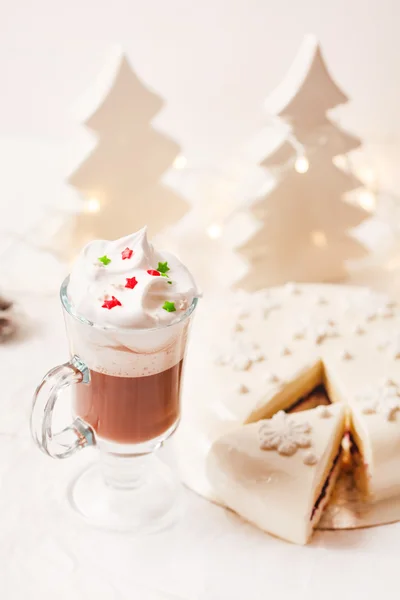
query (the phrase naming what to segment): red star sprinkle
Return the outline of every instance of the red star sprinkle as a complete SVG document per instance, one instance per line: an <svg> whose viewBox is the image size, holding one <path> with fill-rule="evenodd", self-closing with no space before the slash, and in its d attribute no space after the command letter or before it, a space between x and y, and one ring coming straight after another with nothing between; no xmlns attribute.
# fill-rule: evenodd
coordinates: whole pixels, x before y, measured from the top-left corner
<svg viewBox="0 0 400 600"><path fill-rule="evenodd" d="M147 273L153 276L160 276L160 272L156 270L152 269L148 270L147 269Z"/></svg>
<svg viewBox="0 0 400 600"><path fill-rule="evenodd" d="M104 308L111 309L116 306L121 306L121 302L116 298L114 296L110 297L113 299L109 300L105 300L103 305L101 306Z"/></svg>
<svg viewBox="0 0 400 600"><path fill-rule="evenodd" d="M133 250L127 247L122 253L122 260L129 259L131 258L133 254Z"/></svg>
<svg viewBox="0 0 400 600"><path fill-rule="evenodd" d="M132 289L134 289L138 282L136 278L134 277L130 278L126 278L126 283L125 288Z"/></svg>

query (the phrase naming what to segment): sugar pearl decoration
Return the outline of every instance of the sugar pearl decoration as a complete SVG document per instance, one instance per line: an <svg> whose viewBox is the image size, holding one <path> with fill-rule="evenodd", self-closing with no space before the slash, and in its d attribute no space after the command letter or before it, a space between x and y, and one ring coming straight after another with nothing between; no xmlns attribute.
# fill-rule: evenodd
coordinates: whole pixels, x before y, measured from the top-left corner
<svg viewBox="0 0 400 600"><path fill-rule="evenodd" d="M309 323L307 327L305 332L307 339L312 340L315 344L320 345L326 340L330 338L337 337L338 333L335 322L331 319L316 319L312 318Z"/></svg>
<svg viewBox="0 0 400 600"><path fill-rule="evenodd" d="M301 340L305 338L305 331L304 329L300 329L296 331L295 331L293 335L293 339L296 340Z"/></svg>
<svg viewBox="0 0 400 600"><path fill-rule="evenodd" d="M318 460L316 454L312 451L307 451L304 456L303 461L305 465L312 466L316 464Z"/></svg>
<svg viewBox="0 0 400 600"><path fill-rule="evenodd" d="M251 365L251 359L244 355L238 355L233 359L232 364L233 369L237 371L246 371Z"/></svg>
<svg viewBox="0 0 400 600"><path fill-rule="evenodd" d="M238 385L237 389L237 393L243 395L241 394L245 394L249 393L250 390L249 389L245 384L242 383Z"/></svg>
<svg viewBox="0 0 400 600"><path fill-rule="evenodd" d="M384 307L380 309L379 308L378 315L381 317L387 319L389 319L394 317L394 312L390 308Z"/></svg>
<svg viewBox="0 0 400 600"><path fill-rule="evenodd" d="M282 355L280 356L287 356L291 355L291 349L286 346L284 346L281 350L280 354Z"/></svg>
<svg viewBox="0 0 400 600"><path fill-rule="evenodd" d="M365 334L365 329L360 325L356 325L353 330L354 334L358 335L362 335Z"/></svg>
<svg viewBox="0 0 400 600"><path fill-rule="evenodd" d="M324 419L329 418L333 415L332 414L328 407L325 405L321 405L316 408L317 413L319 417Z"/></svg>
<svg viewBox="0 0 400 600"><path fill-rule="evenodd" d="M361 412L364 414L375 414L376 412L375 406L374 406L371 404L366 404L366 405L362 407Z"/></svg>
<svg viewBox="0 0 400 600"><path fill-rule="evenodd" d="M280 378L275 374L268 372L265 376L265 382L268 383L275 384L280 382Z"/></svg>
<svg viewBox="0 0 400 600"><path fill-rule="evenodd" d="M381 351L387 349L390 345L391 344L390 340L381 338L377 346L377 349Z"/></svg>
<svg viewBox="0 0 400 600"><path fill-rule="evenodd" d="M374 321L377 317L377 313L375 312L369 312L365 317L367 322L369 322Z"/></svg>
<svg viewBox="0 0 400 600"><path fill-rule="evenodd" d="M254 348L250 356L251 361L254 362L260 362L264 360L265 360L265 356L262 351L258 348Z"/></svg>

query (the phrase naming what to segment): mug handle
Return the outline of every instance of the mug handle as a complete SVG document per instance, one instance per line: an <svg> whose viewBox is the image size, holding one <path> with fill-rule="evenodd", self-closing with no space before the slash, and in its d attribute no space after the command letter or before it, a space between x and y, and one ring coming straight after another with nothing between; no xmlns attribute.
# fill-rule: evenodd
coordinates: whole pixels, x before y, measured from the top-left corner
<svg viewBox="0 0 400 600"><path fill-rule="evenodd" d="M54 432L52 422L55 405L63 389L73 384L88 383L90 379L89 370L79 357L75 356L68 362L54 368L47 373L37 388L34 394L31 416L31 431L34 441L43 452L54 458L60 459L69 457L86 446L95 445L95 438L93 430L77 416L72 424L59 432ZM50 386L49 392L45 390Z"/></svg>

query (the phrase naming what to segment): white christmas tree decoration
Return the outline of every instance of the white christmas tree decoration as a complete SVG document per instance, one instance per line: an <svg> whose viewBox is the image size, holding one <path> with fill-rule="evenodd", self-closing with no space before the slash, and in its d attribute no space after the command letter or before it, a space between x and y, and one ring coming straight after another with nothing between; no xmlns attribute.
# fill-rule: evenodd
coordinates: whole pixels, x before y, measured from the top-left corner
<svg viewBox="0 0 400 600"><path fill-rule="evenodd" d="M283 144L261 162L261 166L277 174L274 188L252 202L250 210L259 222L259 227L247 241L238 248L238 252L247 259L249 266L247 274L238 282L238 286L252 291L270 285L278 285L288 281L333 281L342 279L346 274L345 263L347 259L357 259L365 256L367 252L363 245L348 232L369 217L366 211L344 199L345 194L361 186L361 182L352 175L339 169L332 160L336 156L348 152L360 146L360 140L342 130L328 119L326 112L335 106L345 103L349 100L331 78L322 56L320 46L314 36L307 36L285 80L267 101L267 110L289 124L291 128L290 134Z"/></svg>
<svg viewBox="0 0 400 600"><path fill-rule="evenodd" d="M118 48L103 73L95 89L86 98L94 109L85 121L86 127L97 135L97 145L92 152L70 176L67 182L77 189L84 201L82 212L76 215L72 234L74 250L91 239L115 239L130 233L147 224L151 236L180 219L189 210L189 205L178 195L161 182L162 176L178 159L181 169L183 162L178 145L166 136L159 133L149 123L162 107L162 99L144 86L134 72L123 52Z"/></svg>

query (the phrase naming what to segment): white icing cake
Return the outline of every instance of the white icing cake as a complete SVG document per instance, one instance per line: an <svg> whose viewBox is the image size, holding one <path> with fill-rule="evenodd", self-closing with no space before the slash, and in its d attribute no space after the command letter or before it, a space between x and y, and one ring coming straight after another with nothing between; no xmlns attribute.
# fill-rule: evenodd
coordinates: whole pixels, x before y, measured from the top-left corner
<svg viewBox="0 0 400 600"><path fill-rule="evenodd" d="M185 378L182 422L175 437L178 460L183 480L192 489L211 500L231 508L266 531L295 542L304 543L310 535L310 499L321 484L318 473L326 474L328 463L324 462L331 449L324 432L327 427L333 440L342 435L342 415L344 410L357 454L357 479L369 503L400 494L400 308L387 297L364 288L333 285L288 285L251 294L239 293L226 294L223 298L204 299L195 319ZM341 407L323 407L289 415L300 423L311 422L313 442L305 431L279 442L273 430L283 415L267 420L308 394L319 384L324 384L332 403L340 403ZM274 468L290 477L273 477L259 485L255 483L258 468L261 477ZM299 511L296 486L304 486L303 513ZM327 496L338 468L336 462L333 475L329 480ZM264 441L257 444L263 427ZM253 475L247 479L243 475L249 470ZM309 482L313 470L316 478ZM328 417L333 410L335 419Z"/></svg>

